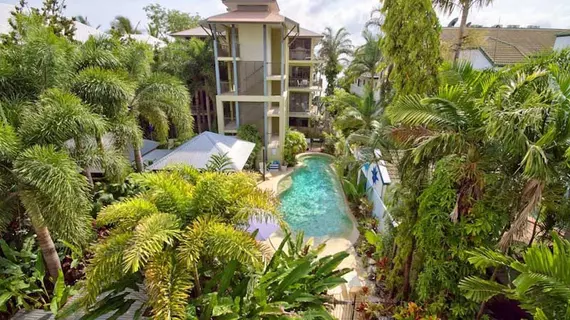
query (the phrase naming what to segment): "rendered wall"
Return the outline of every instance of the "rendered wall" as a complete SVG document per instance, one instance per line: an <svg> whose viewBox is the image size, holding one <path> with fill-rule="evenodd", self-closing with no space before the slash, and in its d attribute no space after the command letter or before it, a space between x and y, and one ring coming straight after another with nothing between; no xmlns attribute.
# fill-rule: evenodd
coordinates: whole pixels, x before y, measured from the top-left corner
<svg viewBox="0 0 570 320"><path fill-rule="evenodd" d="M474 69L478 70L482 70L486 69L493 68L493 66L484 54L478 49L471 49L467 50L461 50L459 60L468 60L472 64Z"/></svg>

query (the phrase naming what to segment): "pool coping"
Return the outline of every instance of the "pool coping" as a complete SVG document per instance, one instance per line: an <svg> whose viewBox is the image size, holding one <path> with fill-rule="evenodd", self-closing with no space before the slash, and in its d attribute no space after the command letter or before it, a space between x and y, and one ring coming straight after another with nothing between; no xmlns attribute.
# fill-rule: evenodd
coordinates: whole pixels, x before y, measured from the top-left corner
<svg viewBox="0 0 570 320"><path fill-rule="evenodd" d="M348 217L352 223L352 229L349 235L345 236L335 236L311 237L316 240L325 241L328 239L337 238L347 239L350 243L354 245L358 240L360 236L357 226L358 226L358 222L352 211L346 194L342 188L342 183L336 177L336 179L340 186L344 200ZM293 168L293 169L276 178L273 184L273 190L277 196L281 196L278 190L279 183L284 179L290 176L297 169L303 166L298 162ZM296 155L296 159L299 160L304 157L309 156L322 156L327 157L333 160L336 158L329 154L318 152L305 152L300 154ZM336 169L331 162L331 167L336 173Z"/></svg>

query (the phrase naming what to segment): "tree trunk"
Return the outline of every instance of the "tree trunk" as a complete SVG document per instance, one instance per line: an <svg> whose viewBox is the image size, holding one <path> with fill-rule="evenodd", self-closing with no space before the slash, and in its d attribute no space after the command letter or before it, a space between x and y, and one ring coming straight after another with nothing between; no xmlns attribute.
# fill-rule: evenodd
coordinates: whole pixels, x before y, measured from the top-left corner
<svg viewBox="0 0 570 320"><path fill-rule="evenodd" d="M194 271L193 269L194 275L194 283L195 281L194 289L196 290L196 294L198 298L199 297L202 295L202 291L200 281L200 276L198 270L198 268L196 264L194 264Z"/></svg>
<svg viewBox="0 0 570 320"><path fill-rule="evenodd" d="M460 26L458 32L458 37L456 46L454 56L453 62L456 63L459 58L460 53L462 46L464 36L468 17L470 8L470 4L469 1L461 1L462 5L462 13Z"/></svg>
<svg viewBox="0 0 570 320"><path fill-rule="evenodd" d="M144 168L143 160L142 156L141 149L137 147L134 147L133 149L135 161L136 172L143 172Z"/></svg>
<svg viewBox="0 0 570 320"><path fill-rule="evenodd" d="M104 152L104 145L102 136L98 135L96 138L97 143L98 147L101 152Z"/></svg>
<svg viewBox="0 0 570 320"><path fill-rule="evenodd" d="M532 245L536 235L538 223L539 223L540 213L540 207L537 213L537 216L535 220L533 228L532 233L530 240L528 244L529 248Z"/></svg>
<svg viewBox="0 0 570 320"><path fill-rule="evenodd" d="M48 270L48 273L52 278L54 282L58 277L58 271L62 269L61 264L55 246L48 229L44 226L37 226L34 222L34 227L37 237L38 242L41 249L43 258Z"/></svg>
<svg viewBox="0 0 570 320"><path fill-rule="evenodd" d="M406 260L403 277L404 277L403 290L403 298L404 302L409 300L410 292L410 283L411 271L413 263L413 256L415 249L416 245L416 241L415 236L412 236L412 244L411 249Z"/></svg>

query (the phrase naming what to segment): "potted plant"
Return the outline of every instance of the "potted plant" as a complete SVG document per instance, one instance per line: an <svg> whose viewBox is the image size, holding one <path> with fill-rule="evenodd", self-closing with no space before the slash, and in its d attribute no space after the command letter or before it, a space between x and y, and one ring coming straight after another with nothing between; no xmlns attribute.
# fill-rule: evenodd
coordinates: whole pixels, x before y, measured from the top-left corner
<svg viewBox="0 0 570 320"><path fill-rule="evenodd" d="M286 163L288 162L283 161L281 166L281 170L283 171L287 171L288 164Z"/></svg>

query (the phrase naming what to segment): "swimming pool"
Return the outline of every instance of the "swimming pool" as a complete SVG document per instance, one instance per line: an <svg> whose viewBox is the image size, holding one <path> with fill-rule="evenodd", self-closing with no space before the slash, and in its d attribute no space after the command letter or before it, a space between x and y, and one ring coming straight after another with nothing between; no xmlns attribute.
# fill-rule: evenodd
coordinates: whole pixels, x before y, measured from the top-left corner
<svg viewBox="0 0 570 320"><path fill-rule="evenodd" d="M286 189L280 194L281 206L286 221L294 231L304 230L306 236L314 237L331 236L347 236L353 230L353 224L349 217L349 210L344 197L344 193L336 175L331 167L332 159L325 156L312 155L300 157L302 166L298 168L286 179L279 183L279 189Z"/></svg>

